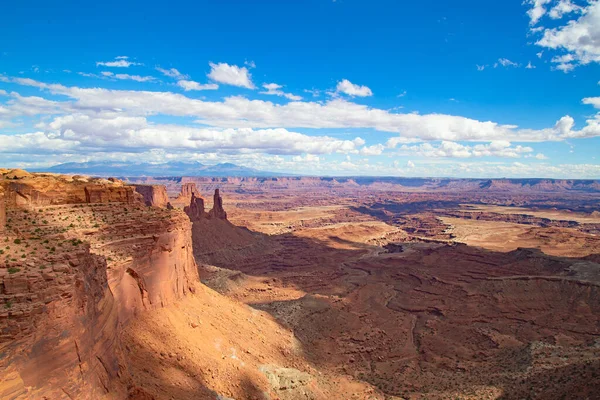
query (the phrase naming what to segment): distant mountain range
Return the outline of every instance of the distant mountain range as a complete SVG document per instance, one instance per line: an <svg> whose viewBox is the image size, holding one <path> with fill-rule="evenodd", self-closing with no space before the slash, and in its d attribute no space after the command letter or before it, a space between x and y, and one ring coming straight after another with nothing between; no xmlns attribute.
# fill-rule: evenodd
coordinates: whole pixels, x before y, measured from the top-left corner
<svg viewBox="0 0 600 400"><path fill-rule="evenodd" d="M99 176L117 176L136 177L149 176L153 177L160 176L200 176L223 177L266 177L283 176L284 174L262 171L256 169L240 166L230 163L222 163L214 165L205 165L198 162L185 162L175 161L157 164L145 163L102 161L97 162L71 163L65 163L57 165L44 169L37 170L37 172L49 172L65 174L75 174Z"/></svg>

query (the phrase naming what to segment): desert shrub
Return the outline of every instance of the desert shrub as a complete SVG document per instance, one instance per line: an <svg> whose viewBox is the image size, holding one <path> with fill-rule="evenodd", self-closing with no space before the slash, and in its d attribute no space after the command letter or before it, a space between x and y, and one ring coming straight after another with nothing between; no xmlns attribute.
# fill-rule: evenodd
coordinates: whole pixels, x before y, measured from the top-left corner
<svg viewBox="0 0 600 400"><path fill-rule="evenodd" d="M9 267L8 269L8 273L11 274L12 274L16 273L20 271L20 268L14 267Z"/></svg>

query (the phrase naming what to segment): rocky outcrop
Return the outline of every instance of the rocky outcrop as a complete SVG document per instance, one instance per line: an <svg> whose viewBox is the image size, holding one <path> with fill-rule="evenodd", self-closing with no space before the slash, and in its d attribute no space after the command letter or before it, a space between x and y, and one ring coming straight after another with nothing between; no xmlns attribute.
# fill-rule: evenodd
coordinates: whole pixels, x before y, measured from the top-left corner
<svg viewBox="0 0 600 400"><path fill-rule="evenodd" d="M195 184L196 183L183 183L181 189L181 191L179 197L183 199L190 199L192 195L195 195L196 197L200 197L200 193L197 188Z"/></svg>
<svg viewBox="0 0 600 400"><path fill-rule="evenodd" d="M195 291L199 280L197 268L193 255L190 220L182 211L142 207L128 204L139 196L131 186L102 182L88 182L83 186L76 182L62 184L66 192L75 193L77 189L86 194L80 203L57 205L44 189L44 185L36 176L35 190L51 200L52 207L37 206L35 213L13 203L7 206L8 216L19 229L5 233L9 246L3 247L3 262L0 266L0 354L0 398L106 398L126 398L131 379L119 332L132 317L147 310L163 307ZM47 187L56 188L55 178L50 178Z"/></svg>
<svg viewBox="0 0 600 400"><path fill-rule="evenodd" d="M205 203L204 199L193 192L191 194L191 198L189 206L185 206L184 210L192 222L199 221L203 219L216 219L227 220L227 214L223 208L223 203L222 198L219 193L219 189L215 189L213 200L213 208L209 211L205 213Z"/></svg>
<svg viewBox="0 0 600 400"><path fill-rule="evenodd" d="M148 206L165 207L169 204L169 200L166 188L164 185L134 185L136 192L142 194L145 204Z"/></svg>
<svg viewBox="0 0 600 400"><path fill-rule="evenodd" d="M192 222L197 221L203 218L207 218L207 213L205 211L205 206L203 197L198 197L192 192L190 204L191 205L184 207L184 211L189 217Z"/></svg>
<svg viewBox="0 0 600 400"><path fill-rule="evenodd" d="M219 189L215 189L214 195L213 197L214 201L213 203L213 207L209 212L208 214L209 218L213 218L218 219L227 220L227 214L223 208L223 203L221 195L220 197Z"/></svg>
<svg viewBox="0 0 600 400"><path fill-rule="evenodd" d="M199 281L198 273L193 254L191 235L192 223L181 211L168 211L169 218L154 218L142 224L126 221L112 225L105 233L115 239L106 247L106 251L121 252L125 251L128 257L113 261L110 265L109 285L114 295L119 308L120 320L124 322L140 312L167 305L191 292L195 291L195 286Z"/></svg>
<svg viewBox="0 0 600 400"><path fill-rule="evenodd" d="M27 398L64 398L66 393L69 398L99 398L109 391L118 391L119 360L121 353L117 335L118 316L113 297L107 285L106 262L104 258L90 253L89 246L81 245L77 250L67 254L56 255L9 270L0 270L0 295L4 304L0 314L0 344L4 350L4 356L0 362L4 377L0 385L0 398L19 398L27 393Z"/></svg>
<svg viewBox="0 0 600 400"><path fill-rule="evenodd" d="M115 202L131 204L142 201L141 196L133 190L133 187L127 186L116 187L86 186L84 189L86 203L106 203Z"/></svg>
<svg viewBox="0 0 600 400"><path fill-rule="evenodd" d="M26 208L65 204L97 203L110 202L121 202L131 204L142 201L142 196L136 192L132 186L127 186L121 181L114 179L112 181L105 179L80 176L68 176L39 173L34 174L26 173L15 173L11 172L0 175L0 185L5 191L5 200L7 207Z"/></svg>
<svg viewBox="0 0 600 400"><path fill-rule="evenodd" d="M3 232L5 228L6 224L6 209L4 192L2 188L0 188L0 232Z"/></svg>
<svg viewBox="0 0 600 400"><path fill-rule="evenodd" d="M11 169L5 176L6 179L16 180L21 179L28 177L32 176L31 175L30 173L24 170L20 169Z"/></svg>

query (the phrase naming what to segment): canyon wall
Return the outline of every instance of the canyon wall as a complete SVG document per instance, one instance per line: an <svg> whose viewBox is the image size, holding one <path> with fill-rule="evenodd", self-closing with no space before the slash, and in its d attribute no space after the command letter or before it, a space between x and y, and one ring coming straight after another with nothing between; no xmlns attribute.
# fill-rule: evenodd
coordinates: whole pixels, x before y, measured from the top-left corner
<svg viewBox="0 0 600 400"><path fill-rule="evenodd" d="M96 399L107 395L125 399L131 379L119 338L119 330L134 316L147 310L164 306L196 290L199 279L191 242L191 221L182 211L142 206L132 187L103 182L68 182L68 178L51 176L46 183L43 177L33 175L18 183L19 194L14 193L15 186L0 175L0 189L5 188L12 201L6 203L7 217L11 220L3 234L8 244L3 249L0 279L0 368L3 372L0 382L0 398L83 398ZM65 190L54 197L57 187ZM20 196L27 202L14 201Z"/></svg>
<svg viewBox="0 0 600 400"><path fill-rule="evenodd" d="M0 184L5 190L5 201L7 206L24 208L65 204L120 202L125 202L131 204L142 202L142 195L138 194L133 186L126 185L121 181L114 179L91 178L79 176L64 176L53 174L14 174L10 172L3 175ZM13 176L8 180L7 176Z"/></svg>
<svg viewBox="0 0 600 400"><path fill-rule="evenodd" d="M208 216L205 211L205 205L203 197L196 197L196 194L192 193L190 202L189 206L184 206L184 211L189 217L192 222L197 221Z"/></svg>
<svg viewBox="0 0 600 400"><path fill-rule="evenodd" d="M0 186L0 232L3 232L5 228L6 222L6 207L4 191Z"/></svg>
<svg viewBox="0 0 600 400"><path fill-rule="evenodd" d="M169 199L167 193L166 187L163 185L134 185L136 192L140 193L143 197L144 201L147 206L166 207L169 203Z"/></svg>

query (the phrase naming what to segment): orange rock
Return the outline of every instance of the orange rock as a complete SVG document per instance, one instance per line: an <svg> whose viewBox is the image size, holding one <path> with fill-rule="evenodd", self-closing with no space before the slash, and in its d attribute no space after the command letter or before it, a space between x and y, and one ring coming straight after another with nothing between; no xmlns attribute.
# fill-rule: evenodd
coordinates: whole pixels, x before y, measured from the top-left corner
<svg viewBox="0 0 600 400"><path fill-rule="evenodd" d="M6 208L4 192L1 187L0 190L0 232L4 231L6 224Z"/></svg>
<svg viewBox="0 0 600 400"><path fill-rule="evenodd" d="M213 207L209 212L209 218L214 218L218 219L227 220L227 214L223 208L223 204L222 199L219 193L219 189L215 189Z"/></svg>
<svg viewBox="0 0 600 400"><path fill-rule="evenodd" d="M145 204L148 206L165 207L169 204L169 199L167 193L166 187L163 185L134 185L136 192L140 193L143 196Z"/></svg>
<svg viewBox="0 0 600 400"><path fill-rule="evenodd" d="M208 216L205 212L204 199L201 197L196 197L195 193L192 191L190 205L185 207L184 208L185 213L189 216L191 221L197 221Z"/></svg>

